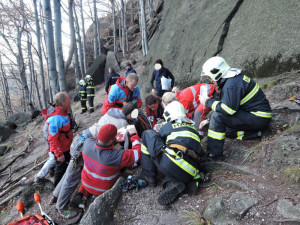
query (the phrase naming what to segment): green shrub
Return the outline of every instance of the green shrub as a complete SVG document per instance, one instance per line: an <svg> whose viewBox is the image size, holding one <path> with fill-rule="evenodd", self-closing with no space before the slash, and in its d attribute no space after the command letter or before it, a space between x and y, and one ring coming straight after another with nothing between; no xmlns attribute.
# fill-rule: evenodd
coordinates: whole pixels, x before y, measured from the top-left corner
<svg viewBox="0 0 300 225"><path fill-rule="evenodd" d="M272 80L274 81L270 81L267 86L268 90L269 89L277 84L276 80Z"/></svg>
<svg viewBox="0 0 300 225"><path fill-rule="evenodd" d="M286 167L284 171L284 175L286 180L292 183L299 183L300 181L300 166L296 165L293 165Z"/></svg>

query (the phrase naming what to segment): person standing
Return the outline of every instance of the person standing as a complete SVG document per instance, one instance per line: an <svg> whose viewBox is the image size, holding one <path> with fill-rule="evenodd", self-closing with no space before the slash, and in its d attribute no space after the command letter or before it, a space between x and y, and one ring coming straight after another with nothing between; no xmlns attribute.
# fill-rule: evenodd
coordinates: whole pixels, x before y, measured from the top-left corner
<svg viewBox="0 0 300 225"><path fill-rule="evenodd" d="M80 88L79 94L80 94L81 107L82 111L81 114L85 113L87 110L86 102L87 100L87 91L86 84L84 80L80 80L79 83L81 87Z"/></svg>
<svg viewBox="0 0 300 225"><path fill-rule="evenodd" d="M126 77L131 73L136 73L136 72L132 67L131 63L129 62L127 62L125 68L126 68L126 72L125 77Z"/></svg>
<svg viewBox="0 0 300 225"><path fill-rule="evenodd" d="M93 113L94 111L94 103L95 91L94 82L91 75L86 75L85 80L86 78L87 84L87 98L89 105L89 113Z"/></svg>
<svg viewBox="0 0 300 225"><path fill-rule="evenodd" d="M106 79L106 83L105 90L107 94L108 94L110 86L111 86L116 83L117 79L121 76L120 75L116 73L113 67L109 67L109 70L108 68L109 73Z"/></svg>
<svg viewBox="0 0 300 225"><path fill-rule="evenodd" d="M211 108L213 112L211 116L208 132L208 143L207 150L208 156L212 159L223 159L223 149L225 136L242 140L256 138L261 136L263 131L267 129L272 117L272 111L268 101L265 95L257 83L247 76L242 73L242 69L238 68L231 68L222 57L217 56L209 59L203 64L201 76L209 76L213 81L217 82L218 87L221 94L220 101L206 97L199 96L201 104Z"/></svg>
<svg viewBox="0 0 300 225"><path fill-rule="evenodd" d="M174 85L175 79L171 72L166 68L164 68L163 63L161 59L159 59L154 62L154 68L155 68L152 74L152 76L150 82L150 86L152 90L152 94L156 94L158 96L162 97L165 92L170 91L171 91ZM171 83L167 88L167 90L164 86L166 85L162 85L165 79L171 79ZM155 79L155 87L154 89L153 83Z"/></svg>
<svg viewBox="0 0 300 225"><path fill-rule="evenodd" d="M68 115L69 108L71 103L69 95L65 92L60 92L55 95L54 100L55 106L54 111L50 112L46 109L42 110L42 114L45 120L48 127L48 140L50 147L50 151L53 152L57 160L55 164L54 183L55 187L57 185L63 176L67 168L68 164L70 160L70 146L72 142L73 138L73 133L71 127L70 118Z"/></svg>

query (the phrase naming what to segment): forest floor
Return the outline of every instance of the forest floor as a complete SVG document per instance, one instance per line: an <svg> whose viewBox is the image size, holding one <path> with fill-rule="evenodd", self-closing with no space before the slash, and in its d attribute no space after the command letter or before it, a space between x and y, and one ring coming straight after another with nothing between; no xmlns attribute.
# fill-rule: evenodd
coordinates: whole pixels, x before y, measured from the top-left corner
<svg viewBox="0 0 300 225"><path fill-rule="evenodd" d="M206 224L203 215L210 200L217 196L223 196L225 205L231 204L228 200L233 193L247 194L259 199L258 204L251 208L245 216L237 224L297 224L288 222L276 222L283 218L277 211L277 202L281 199L288 199L295 205L300 204L300 187L299 182L295 184L287 182L281 171L265 163L275 147L277 138L287 129L295 125L299 118L300 113L299 108L296 104L287 100L281 101L270 101L273 108L284 107L295 109L287 113L281 112L273 118L271 135L262 140L243 141L226 139L224 148L226 157L225 162L235 166L242 166L248 169L249 174L245 174L220 166L211 171L213 179L208 183L202 184L196 195L190 196L183 194L172 204L168 206L158 205L157 198L162 189L161 184L154 188L148 187L137 191L133 190L123 194L115 211L115 216L112 223L116 225L129 224L165 225L194 224ZM21 152L30 136L33 140L29 146L29 152L15 162L9 171L5 171L0 174L1 179L0 183L1 191L7 182L14 179L40 162L47 158L46 143L42 136L42 129L43 123L40 117L23 128L18 128L16 133L8 140L14 144L12 150L1 161L1 168L14 157ZM96 96L94 101L95 112L91 114L87 113L81 115L80 102L72 103L72 109L79 127L78 134L99 120L101 116L101 108L106 96L103 84L96 86ZM40 193L42 200L41 204L44 211L60 225L69 224L77 224L79 216L71 220L60 220L54 205L50 206L51 191ZM20 217L15 207L19 198L15 197L7 203L0 207L0 224L6 224ZM223 181L234 180L246 185L251 191L240 190L222 185ZM25 215L40 213L36 203L26 209ZM139 75L144 69L140 60L134 67ZM38 168L26 175L27 181L32 180L38 171ZM286 83L297 81L298 73L290 75ZM283 75L275 78L266 78L258 81L258 83L281 79ZM272 89L264 89L266 95L272 99ZM137 174L141 171L139 167L127 173ZM279 163L276 168L287 166ZM123 75L126 71L122 70L119 74ZM299 126L296 132L299 138ZM14 191L1 198L2 200ZM46 178L53 180L47 174ZM299 145L296 150L299 151Z"/></svg>

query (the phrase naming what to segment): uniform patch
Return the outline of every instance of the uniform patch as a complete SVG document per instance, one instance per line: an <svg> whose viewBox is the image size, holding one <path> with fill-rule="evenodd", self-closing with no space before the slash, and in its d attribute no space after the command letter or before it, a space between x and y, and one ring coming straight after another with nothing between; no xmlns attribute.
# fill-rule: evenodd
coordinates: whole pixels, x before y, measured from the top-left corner
<svg viewBox="0 0 300 225"><path fill-rule="evenodd" d="M56 134L58 131L58 127L56 126L51 126L50 124L49 129L50 133L52 134Z"/></svg>
<svg viewBox="0 0 300 225"><path fill-rule="evenodd" d="M245 75L244 74L243 80L247 82L247 83L251 83L250 82L251 79Z"/></svg>

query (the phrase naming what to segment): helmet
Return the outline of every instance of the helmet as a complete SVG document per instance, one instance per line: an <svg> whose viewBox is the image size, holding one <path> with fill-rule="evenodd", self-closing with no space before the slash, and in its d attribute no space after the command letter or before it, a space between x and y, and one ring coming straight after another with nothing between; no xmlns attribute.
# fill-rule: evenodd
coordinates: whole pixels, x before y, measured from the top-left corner
<svg viewBox="0 0 300 225"><path fill-rule="evenodd" d="M84 80L83 79L79 81L80 86L81 85L85 85L86 84Z"/></svg>
<svg viewBox="0 0 300 225"><path fill-rule="evenodd" d="M201 76L209 76L212 80L217 81L221 78L225 76L226 72L231 68L229 66L223 58L218 56L216 56L207 60L204 64L202 68Z"/></svg>
<svg viewBox="0 0 300 225"><path fill-rule="evenodd" d="M185 111L183 106L180 102L176 101L174 101L167 105L164 111L163 115L166 121L169 122L179 119L182 119L186 117Z"/></svg>
<svg viewBox="0 0 300 225"><path fill-rule="evenodd" d="M90 80L92 80L92 76L90 75L86 75L85 79L89 81Z"/></svg>

